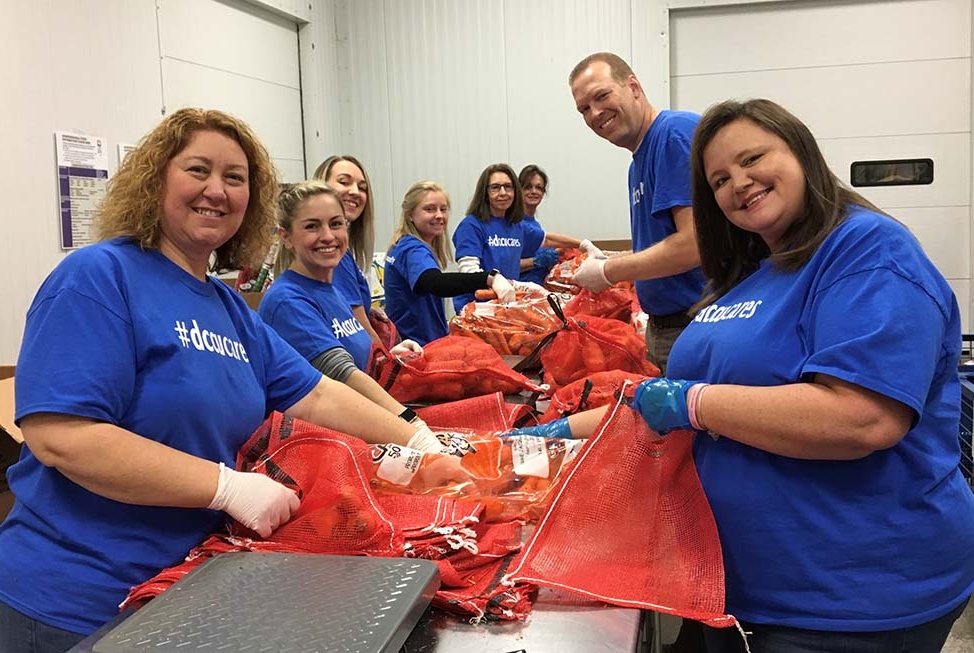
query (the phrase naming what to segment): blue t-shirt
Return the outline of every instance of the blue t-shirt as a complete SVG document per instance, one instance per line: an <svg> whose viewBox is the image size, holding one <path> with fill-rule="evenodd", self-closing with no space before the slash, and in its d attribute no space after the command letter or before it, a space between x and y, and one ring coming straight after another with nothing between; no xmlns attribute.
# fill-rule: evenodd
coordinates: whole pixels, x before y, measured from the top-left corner
<svg viewBox="0 0 974 653"><path fill-rule="evenodd" d="M544 238L535 242L536 236L531 236L525 232L523 221L510 225L506 219L492 216L489 222L481 222L475 215L467 215L457 226L452 238L455 249L455 257L458 261L463 257L471 256L479 259L483 270L496 269L511 282L520 278L520 262L523 251L533 248L535 252ZM473 293L454 297L455 312L460 313L464 305L474 300Z"/></svg>
<svg viewBox="0 0 974 653"><path fill-rule="evenodd" d="M16 419L41 412L75 415L113 424L194 456L234 466L238 450L271 410L286 410L313 389L322 376L258 318L238 293L218 279L198 280L155 250L144 251L130 241L120 239L84 247L65 258L42 284L28 312L16 378ZM226 515L213 510L132 505L111 500L82 488L51 467L43 466L25 446L19 461L8 470L8 483L18 499L0 531L0 600L32 618L72 632L89 633L115 616L129 589L182 560L190 549L225 524Z"/></svg>
<svg viewBox="0 0 974 653"><path fill-rule="evenodd" d="M368 281L357 265L350 251L346 252L333 272L332 285L344 296L351 307L363 306L367 315L371 306L371 292Z"/></svg>
<svg viewBox="0 0 974 653"><path fill-rule="evenodd" d="M802 460L772 454L729 439L697 435L693 456L719 529L726 575L726 611L742 620L821 630L873 631L908 628L944 615L972 595L974 581L974 497L958 468L960 313L951 289L906 228L885 216L853 206L850 217L827 238L809 262L796 272L782 272L767 263L698 315L675 342L667 367L670 377L749 386L770 386L808 381L815 374L825 374L869 389L910 406L919 420L897 445L852 461Z"/></svg>
<svg viewBox="0 0 974 653"><path fill-rule="evenodd" d="M658 114L633 156L629 171L631 227L633 251L637 252L646 249L677 231L670 209L691 205L690 149L694 130L701 117L693 113L664 110ZM701 298L704 282L702 271L696 268L687 272L663 278L636 281L634 285L642 310L651 315L665 315L685 311Z"/></svg>
<svg viewBox="0 0 974 653"><path fill-rule="evenodd" d="M420 276L429 269L440 269L432 251L426 243L411 235L404 235L389 251L386 258L384 277L384 286L386 297L386 313L404 339L411 339L422 345L446 335L448 330L444 307L443 298L427 293L418 293L413 289Z"/></svg>
<svg viewBox="0 0 974 653"><path fill-rule="evenodd" d="M312 279L288 269L268 289L260 303L258 311L261 318L272 327L307 360L311 361L324 352L337 347L343 347L349 353L360 370L366 370L373 341L359 321L354 317L346 300L331 284Z"/></svg>
<svg viewBox="0 0 974 653"><path fill-rule="evenodd" d="M533 258L540 248L544 241L545 235L544 229L534 217L525 215L522 221L525 233L525 247L522 253L522 258ZM532 282L542 285L550 269L533 267L521 273L519 277L521 281Z"/></svg>

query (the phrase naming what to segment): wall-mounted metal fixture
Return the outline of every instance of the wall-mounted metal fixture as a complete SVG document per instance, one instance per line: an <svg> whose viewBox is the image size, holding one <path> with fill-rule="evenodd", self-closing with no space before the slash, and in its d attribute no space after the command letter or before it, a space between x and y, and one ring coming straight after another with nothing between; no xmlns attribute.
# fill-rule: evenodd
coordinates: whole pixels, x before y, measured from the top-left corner
<svg viewBox="0 0 974 653"><path fill-rule="evenodd" d="M932 159L926 158L919 159L907 159L864 161L856 161L851 164L850 175L851 183L853 187L912 185L932 184L933 180L934 165Z"/></svg>

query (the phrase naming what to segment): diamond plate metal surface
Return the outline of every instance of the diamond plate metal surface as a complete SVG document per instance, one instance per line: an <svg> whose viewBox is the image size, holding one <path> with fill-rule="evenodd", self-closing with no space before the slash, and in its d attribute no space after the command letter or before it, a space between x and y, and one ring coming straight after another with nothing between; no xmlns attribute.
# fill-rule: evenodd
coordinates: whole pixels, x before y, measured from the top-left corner
<svg viewBox="0 0 974 653"><path fill-rule="evenodd" d="M243 552L223 554L208 560L99 640L92 649L96 653L201 651L361 653L397 651L427 606L439 584L438 568L432 562L415 559Z"/></svg>

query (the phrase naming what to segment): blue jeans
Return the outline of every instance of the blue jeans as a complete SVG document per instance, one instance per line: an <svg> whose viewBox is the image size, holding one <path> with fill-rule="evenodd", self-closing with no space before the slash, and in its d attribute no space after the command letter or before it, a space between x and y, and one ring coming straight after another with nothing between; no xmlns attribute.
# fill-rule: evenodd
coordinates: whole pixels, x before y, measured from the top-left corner
<svg viewBox="0 0 974 653"><path fill-rule="evenodd" d="M26 616L0 600L0 653L63 653L84 639L85 635L75 633L50 626Z"/></svg>
<svg viewBox="0 0 974 653"><path fill-rule="evenodd" d="M753 633L747 636L751 653L940 653L954 623L967 606L969 600L942 617L914 627L888 631L868 632L846 632L818 631L787 627L742 623L743 630ZM745 651L740 633L736 628L717 629L705 627L705 639L708 653L741 653Z"/></svg>

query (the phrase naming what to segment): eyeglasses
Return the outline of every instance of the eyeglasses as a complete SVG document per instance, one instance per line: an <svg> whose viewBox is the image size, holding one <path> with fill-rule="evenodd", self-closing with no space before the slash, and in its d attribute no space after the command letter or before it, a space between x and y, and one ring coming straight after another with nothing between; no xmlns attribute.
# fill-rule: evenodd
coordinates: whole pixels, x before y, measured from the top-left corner
<svg viewBox="0 0 974 653"><path fill-rule="evenodd" d="M514 188L513 184L507 183L503 184L488 184L487 189L490 194L497 194L502 190L508 193L512 192Z"/></svg>

